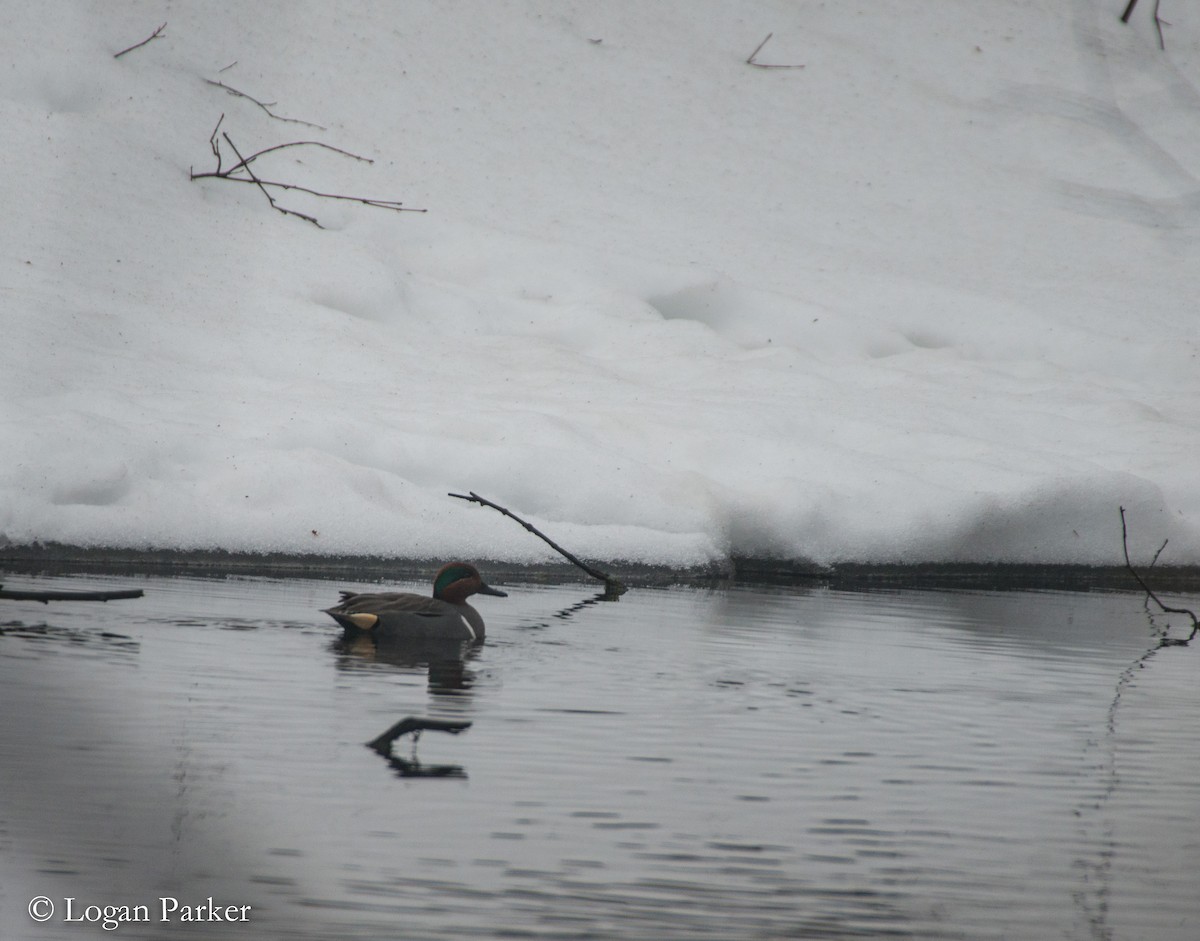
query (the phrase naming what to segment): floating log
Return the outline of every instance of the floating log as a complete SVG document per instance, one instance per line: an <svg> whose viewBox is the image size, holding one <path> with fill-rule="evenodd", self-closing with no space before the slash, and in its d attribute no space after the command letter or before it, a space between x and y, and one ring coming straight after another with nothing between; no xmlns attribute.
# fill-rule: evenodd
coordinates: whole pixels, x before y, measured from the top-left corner
<svg viewBox="0 0 1200 941"><path fill-rule="evenodd" d="M34 601L46 604L52 601L98 601L105 602L111 600L129 599L143 597L143 590L139 589L104 591L35 591L5 590L0 587L0 599Z"/></svg>

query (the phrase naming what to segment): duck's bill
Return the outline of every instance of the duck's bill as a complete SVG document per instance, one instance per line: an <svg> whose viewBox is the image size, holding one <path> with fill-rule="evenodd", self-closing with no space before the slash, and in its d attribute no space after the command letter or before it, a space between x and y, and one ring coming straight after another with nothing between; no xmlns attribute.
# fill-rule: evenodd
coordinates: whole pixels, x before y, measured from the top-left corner
<svg viewBox="0 0 1200 941"><path fill-rule="evenodd" d="M501 597L507 597L507 592L502 591L482 583L478 590L478 593L483 594Z"/></svg>

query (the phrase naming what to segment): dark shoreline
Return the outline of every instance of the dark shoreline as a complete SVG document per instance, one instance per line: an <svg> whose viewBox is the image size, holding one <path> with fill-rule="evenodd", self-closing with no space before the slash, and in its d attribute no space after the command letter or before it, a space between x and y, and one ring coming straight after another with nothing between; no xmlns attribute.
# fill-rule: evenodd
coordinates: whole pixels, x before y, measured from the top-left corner
<svg viewBox="0 0 1200 941"><path fill-rule="evenodd" d="M637 563L605 562L606 569L630 587L677 585L714 586L718 585L823 586L846 590L913 589L1142 591L1126 567L1008 563L985 564L939 563L890 564L848 563L825 567L801 561L737 558L703 567L685 569ZM10 546L0 547L0 573L31 575L184 575L206 577L342 578L360 581L422 579L434 573L444 560L387 558L375 556L338 556L191 550L139 550L46 545ZM492 580L556 583L590 582L580 570L564 562L527 564L477 559ZM1157 566L1139 571L1156 592L1200 592L1200 566Z"/></svg>

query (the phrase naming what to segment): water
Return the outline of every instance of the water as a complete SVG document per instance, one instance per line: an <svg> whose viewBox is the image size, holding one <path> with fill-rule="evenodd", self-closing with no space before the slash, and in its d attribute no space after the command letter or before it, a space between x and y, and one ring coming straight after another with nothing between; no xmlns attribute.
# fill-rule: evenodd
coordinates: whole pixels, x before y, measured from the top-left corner
<svg viewBox="0 0 1200 941"><path fill-rule="evenodd" d="M321 613L342 585L315 580L8 579L5 587L145 587L145 599L104 603L0 603L0 937L33 941L103 937L307 938L802 939L905 938L1191 941L1200 936L1200 761L1196 646L1154 649L1163 620L1150 621L1139 596L1100 593L838 592L827 590L634 590L617 603L592 603L588 586L505 585L509 599L481 599L489 642L464 660L427 663L340 645L336 626ZM394 765L362 744L407 714L472 721L463 735L425 732L415 754L417 777L408 740L396 742ZM245 922L158 924L162 896L190 906L251 906ZM152 923L63 921L67 897L77 918L90 906L144 905ZM33 923L26 906L42 894L57 906L49 922Z"/></svg>

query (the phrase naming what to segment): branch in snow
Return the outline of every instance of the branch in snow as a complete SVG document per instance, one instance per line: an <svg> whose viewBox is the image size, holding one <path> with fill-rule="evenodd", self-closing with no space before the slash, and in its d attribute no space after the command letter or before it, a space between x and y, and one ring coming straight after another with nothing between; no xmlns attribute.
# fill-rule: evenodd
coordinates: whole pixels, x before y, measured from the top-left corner
<svg viewBox="0 0 1200 941"><path fill-rule="evenodd" d="M210 147L217 161L217 167L215 174L219 176L222 175L222 158L217 139L217 134L224 119L225 115L222 113L209 139ZM194 172L191 179L195 179Z"/></svg>
<svg viewBox="0 0 1200 941"><path fill-rule="evenodd" d="M251 155L244 163L240 163L231 168L230 172L234 172L263 155L290 147L301 146L312 146L322 148L351 158L358 161L371 164L375 162L370 158L365 157L319 141L304 140L306 141L294 141L272 146L259 151Z"/></svg>
<svg viewBox="0 0 1200 941"><path fill-rule="evenodd" d="M1165 51L1165 41L1162 28L1163 24L1172 25L1161 18L1159 12L1161 0L1155 0L1152 13L1158 37L1160 49ZM1128 23L1132 13L1137 4L1138 0L1130 0L1120 18L1122 23Z"/></svg>
<svg viewBox="0 0 1200 941"><path fill-rule="evenodd" d="M238 166L244 169L249 176L251 182L255 183L266 197L273 208L285 215L292 215L310 222L319 228L323 228L315 217L279 206L266 188L264 184L250 169L245 158L241 155L226 132L222 132L222 136L233 150L241 162ZM227 174L225 178L230 178Z"/></svg>
<svg viewBox="0 0 1200 941"><path fill-rule="evenodd" d="M149 36L145 39L115 54L113 58L119 58L130 52L135 50L161 37L168 23L164 22Z"/></svg>
<svg viewBox="0 0 1200 941"><path fill-rule="evenodd" d="M773 33L769 33L750 55L746 60L747 64L757 68L766 69L802 69L806 67L802 64L775 64L759 63L756 59L757 55L773 36Z"/></svg>
<svg viewBox="0 0 1200 941"><path fill-rule="evenodd" d="M267 188L298 191L320 198L353 202L368 206L400 212L423 212L427 210L404 207L400 201L318 191L298 184L263 179L251 169L250 164L267 154L291 147L318 147L366 163L374 163L371 159L319 141L293 141L268 147L244 157L226 132L220 131L224 117L223 113L208 140L217 163L215 171L198 173L191 169L190 180L210 178L252 184L261 190L273 208L285 215L292 215L310 222L319 228L324 228L315 217L280 206ZM224 168L218 132L237 156L237 162L228 168Z"/></svg>
<svg viewBox="0 0 1200 941"><path fill-rule="evenodd" d="M274 113L270 109L276 102L265 103L239 90L218 81L204 79L207 84L224 89L228 94L246 99L258 106L270 117L283 122L300 124L320 130L327 130L323 126L303 120L281 116Z"/></svg>

